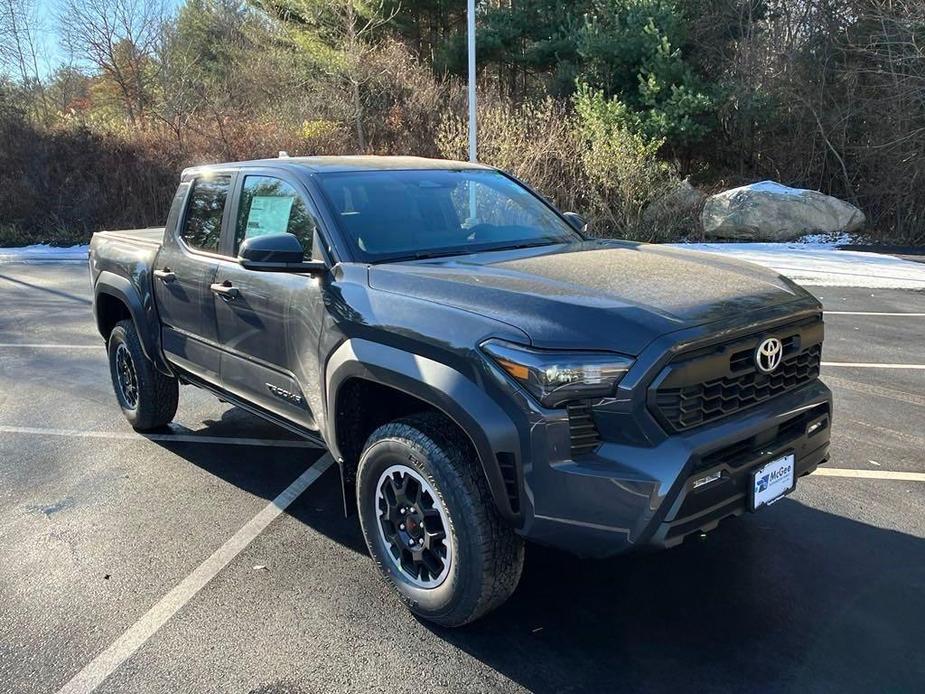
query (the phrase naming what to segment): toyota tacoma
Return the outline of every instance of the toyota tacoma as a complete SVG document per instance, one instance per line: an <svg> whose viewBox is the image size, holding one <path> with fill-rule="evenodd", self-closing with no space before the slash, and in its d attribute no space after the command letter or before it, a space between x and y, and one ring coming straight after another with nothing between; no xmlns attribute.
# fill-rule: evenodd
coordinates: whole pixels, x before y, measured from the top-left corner
<svg viewBox="0 0 925 694"><path fill-rule="evenodd" d="M820 303L806 291L772 271L726 258L655 245L591 238L579 214L561 213L539 194L503 171L471 163L396 157L285 157L185 169L163 229L98 232L92 239L90 261L96 323L107 347L115 395L130 424L142 432L166 426L176 414L179 384L193 384L327 448L338 464L349 509L355 508L371 557L399 597L420 617L451 627L469 623L507 600L519 581L526 541L555 546L585 557L606 557L639 546L673 547L693 533L708 532L724 519L760 509L793 491L797 481L827 459L832 410L831 393L819 379L823 326Z"/></svg>

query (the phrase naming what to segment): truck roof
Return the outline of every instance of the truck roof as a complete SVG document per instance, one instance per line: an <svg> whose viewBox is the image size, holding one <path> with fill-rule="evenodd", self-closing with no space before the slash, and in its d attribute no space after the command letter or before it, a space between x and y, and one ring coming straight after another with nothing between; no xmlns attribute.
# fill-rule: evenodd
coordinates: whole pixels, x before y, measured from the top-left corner
<svg viewBox="0 0 925 694"><path fill-rule="evenodd" d="M297 167L314 172L328 172L333 173L384 170L427 170L491 169L485 165L469 162L409 156L389 156L353 155L351 156L328 156L284 157L196 166L184 169L181 178L186 179L202 171L240 167L270 166L275 167L285 166Z"/></svg>

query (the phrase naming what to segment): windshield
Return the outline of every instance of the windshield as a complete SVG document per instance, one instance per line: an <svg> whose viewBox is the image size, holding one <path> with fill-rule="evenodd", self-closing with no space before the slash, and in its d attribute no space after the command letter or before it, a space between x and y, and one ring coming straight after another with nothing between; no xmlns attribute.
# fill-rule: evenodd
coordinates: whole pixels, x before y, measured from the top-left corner
<svg viewBox="0 0 925 694"><path fill-rule="evenodd" d="M365 262L444 256L490 250L576 241L582 238L572 227L534 194L499 172L487 170L399 170L323 174L318 180L344 235L356 256Z"/></svg>

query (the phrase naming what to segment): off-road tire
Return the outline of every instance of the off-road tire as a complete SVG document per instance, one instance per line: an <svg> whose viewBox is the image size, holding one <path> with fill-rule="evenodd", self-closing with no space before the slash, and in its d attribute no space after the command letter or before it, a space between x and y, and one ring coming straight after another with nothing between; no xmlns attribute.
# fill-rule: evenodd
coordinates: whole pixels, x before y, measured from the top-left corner
<svg viewBox="0 0 925 694"><path fill-rule="evenodd" d="M410 417L381 426L368 438L358 465L356 487L358 513L367 546L382 575L414 615L446 627L456 627L472 622L504 603L514 591L520 579L524 558L524 542L498 515L483 473L467 438L450 422L440 415L424 414ZM378 486L382 473L398 463L417 472L437 493L449 520L449 540L452 544L452 561L446 578L437 587L423 588L413 584L394 562L379 528Z"/></svg>
<svg viewBox="0 0 925 694"><path fill-rule="evenodd" d="M126 319L118 323L111 332L108 342L108 351L112 381L117 400L124 415L136 431L148 431L160 428L172 421L177 411L179 395L179 385L177 379L160 373L149 359L145 356L133 321ZM137 398L134 404L128 401L121 384L117 362L117 355L120 345L124 345L130 358L136 379Z"/></svg>

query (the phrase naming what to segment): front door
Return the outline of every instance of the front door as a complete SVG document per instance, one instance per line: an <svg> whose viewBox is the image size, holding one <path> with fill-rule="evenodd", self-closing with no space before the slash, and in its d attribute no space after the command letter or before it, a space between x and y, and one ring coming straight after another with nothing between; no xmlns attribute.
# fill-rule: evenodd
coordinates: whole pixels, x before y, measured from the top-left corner
<svg viewBox="0 0 925 694"><path fill-rule="evenodd" d="M197 376L217 385L220 381L220 350L217 333L214 298L211 288L219 261L219 253L226 207L233 181L232 173L205 173L182 185L177 195L185 195L185 205L177 201L173 207L178 213L176 219L169 220L163 246L156 259L154 269L154 291L162 326L163 349L169 361Z"/></svg>
<svg viewBox="0 0 925 694"><path fill-rule="evenodd" d="M316 429L310 401L305 391L318 389L313 367L316 354L322 309L320 280L309 275L247 270L230 258L219 263L214 282L229 290L214 297L219 341L222 347L221 376L224 389L308 429ZM242 175L235 213L230 222L235 228L231 255L236 256L240 244L247 238L270 233L292 233L302 241L306 259L312 259L318 217L299 181L280 172L254 172Z"/></svg>

